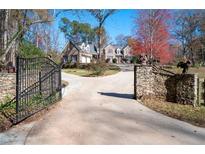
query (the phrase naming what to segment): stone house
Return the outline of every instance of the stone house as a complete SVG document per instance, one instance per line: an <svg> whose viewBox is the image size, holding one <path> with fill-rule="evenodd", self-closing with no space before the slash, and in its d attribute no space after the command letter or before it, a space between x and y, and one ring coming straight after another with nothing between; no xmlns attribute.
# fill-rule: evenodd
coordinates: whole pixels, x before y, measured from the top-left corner
<svg viewBox="0 0 205 154"><path fill-rule="evenodd" d="M117 47L115 51L115 58L117 59L117 63L121 63L123 59L124 56L123 55L121 48Z"/></svg>
<svg viewBox="0 0 205 154"><path fill-rule="evenodd" d="M127 59L128 61L129 62L132 57L131 51L131 47L128 45L127 45L122 48L118 46L110 44L108 45L107 46L103 48L103 53L105 60L108 60L109 58L109 62L112 63L114 58L115 60L116 58L116 62L118 63L122 63L124 59Z"/></svg>
<svg viewBox="0 0 205 154"><path fill-rule="evenodd" d="M97 47L92 43L78 43L78 44L71 41L69 41L63 50L63 61L66 62L70 59L72 63L78 63L76 62L83 63L89 63L92 61L96 61L99 54L97 51ZM123 48L115 45L109 44L103 48L102 51L102 58L106 60L109 60L109 63L113 63L113 60L116 59L116 63L122 63L124 59L128 59L127 60L128 63L132 57L131 51L131 47L128 45L124 46Z"/></svg>
<svg viewBox="0 0 205 154"><path fill-rule="evenodd" d="M94 44L90 44L84 43L77 44L71 41L70 41L66 44L65 49L64 47L62 54L63 52L63 61L64 63L70 60L71 60L72 63L91 63L91 61L95 61L96 58L97 60L97 49L95 45Z"/></svg>
<svg viewBox="0 0 205 154"><path fill-rule="evenodd" d="M122 49L123 57L125 60L126 58L129 63L132 58L134 56L132 54L132 50L130 46L128 45L124 46Z"/></svg>
<svg viewBox="0 0 205 154"><path fill-rule="evenodd" d="M108 59L110 60L108 61L112 63L113 59L117 58L116 57L116 53L115 52L116 48L117 47L111 44L108 45L103 48L103 58L104 56L105 60L109 60Z"/></svg>

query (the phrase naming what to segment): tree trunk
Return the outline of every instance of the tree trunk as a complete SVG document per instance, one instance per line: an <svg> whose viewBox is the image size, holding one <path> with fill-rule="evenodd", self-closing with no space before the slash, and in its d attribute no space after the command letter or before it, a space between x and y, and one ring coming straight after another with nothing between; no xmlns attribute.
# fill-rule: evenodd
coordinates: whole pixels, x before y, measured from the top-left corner
<svg viewBox="0 0 205 154"><path fill-rule="evenodd" d="M1 26L2 35L0 37L3 41L1 43L3 44L1 45L2 53L0 59L4 64L7 62L11 61L13 64L14 66L15 64L15 53L18 47L18 42L17 37L18 37L20 33L18 32L17 31L17 24L15 20L10 18L10 15L12 10L4 10L4 12L2 16L1 17L1 21L3 24Z"/></svg>
<svg viewBox="0 0 205 154"><path fill-rule="evenodd" d="M99 26L99 30L98 43L99 57L98 56L100 62L101 60L101 32L102 24L100 22Z"/></svg>
<svg viewBox="0 0 205 154"><path fill-rule="evenodd" d="M4 51L7 47L8 43L8 24L9 26L8 22L9 14L9 10L5 10L5 15L4 28L4 35L3 33L4 37L3 35L4 39L3 38L4 41L3 49Z"/></svg>
<svg viewBox="0 0 205 154"><path fill-rule="evenodd" d="M195 60L195 56L193 52L192 48L190 49L191 51L191 58L193 66L195 66L196 62Z"/></svg>
<svg viewBox="0 0 205 154"><path fill-rule="evenodd" d="M0 10L0 57L3 53L4 45L4 31L5 17L5 10Z"/></svg>

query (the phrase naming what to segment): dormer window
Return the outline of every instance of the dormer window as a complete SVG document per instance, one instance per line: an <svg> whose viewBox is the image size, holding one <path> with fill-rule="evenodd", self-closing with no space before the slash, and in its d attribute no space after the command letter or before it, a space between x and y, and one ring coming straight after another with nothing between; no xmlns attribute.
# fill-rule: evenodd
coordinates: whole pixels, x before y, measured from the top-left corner
<svg viewBox="0 0 205 154"><path fill-rule="evenodd" d="M80 47L84 52L85 49L85 44L83 42Z"/></svg>
<svg viewBox="0 0 205 154"><path fill-rule="evenodd" d="M88 44L85 48L85 49L88 53L90 50L90 46Z"/></svg>

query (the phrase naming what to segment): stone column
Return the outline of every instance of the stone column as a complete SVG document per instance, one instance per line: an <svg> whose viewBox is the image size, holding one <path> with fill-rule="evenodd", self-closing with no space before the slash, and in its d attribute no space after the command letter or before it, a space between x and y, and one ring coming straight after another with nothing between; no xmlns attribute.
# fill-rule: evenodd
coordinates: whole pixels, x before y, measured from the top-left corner
<svg viewBox="0 0 205 154"><path fill-rule="evenodd" d="M192 105L196 106L197 105L197 101L198 89L198 74L194 74L194 104Z"/></svg>

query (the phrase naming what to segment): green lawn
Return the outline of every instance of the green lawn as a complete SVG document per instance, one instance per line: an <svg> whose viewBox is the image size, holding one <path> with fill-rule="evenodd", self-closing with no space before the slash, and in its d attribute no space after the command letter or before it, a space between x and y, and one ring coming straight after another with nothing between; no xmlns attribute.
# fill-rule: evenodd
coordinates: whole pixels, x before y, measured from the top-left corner
<svg viewBox="0 0 205 154"><path fill-rule="evenodd" d="M82 76L86 76L90 74L91 72L87 70L83 69L71 68L67 68L69 69L65 69L62 71L70 74L72 74Z"/></svg>
<svg viewBox="0 0 205 154"><path fill-rule="evenodd" d="M90 77L103 76L112 75L118 73L120 71L119 67L115 66L111 65L113 66L108 66L106 70L105 70L103 74L100 75L96 75L95 71L92 71L87 69L73 68L63 69L63 72L76 75L84 77Z"/></svg>
<svg viewBox="0 0 205 154"><path fill-rule="evenodd" d="M140 103L156 111L166 115L180 120L185 121L197 126L205 127L205 107L203 106L198 107L194 107L190 105L185 105L174 103L159 100L149 99L144 99L146 100L142 100Z"/></svg>
<svg viewBox="0 0 205 154"><path fill-rule="evenodd" d="M205 67L190 67L188 71L188 73L198 73L199 78L205 78ZM182 71L182 69L175 67L171 68L173 69L166 69L175 73L181 73Z"/></svg>

